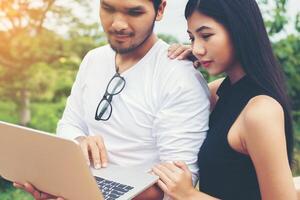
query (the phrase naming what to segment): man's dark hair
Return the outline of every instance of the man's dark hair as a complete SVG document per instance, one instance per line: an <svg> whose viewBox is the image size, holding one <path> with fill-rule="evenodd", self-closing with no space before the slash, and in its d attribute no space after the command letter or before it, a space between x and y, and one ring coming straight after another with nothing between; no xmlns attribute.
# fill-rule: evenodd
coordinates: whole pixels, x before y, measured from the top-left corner
<svg viewBox="0 0 300 200"><path fill-rule="evenodd" d="M280 103L284 110L285 124L285 131L288 155L290 164L292 163L293 143L293 133L290 102L286 92L287 91L283 73L276 59L272 50L270 41L267 34L262 16L258 6L255 0L230 0L226 1L222 0L189 0L185 10L185 16L188 20L194 12L199 12L213 18L218 22L222 24L229 33L232 41L237 59L239 60L246 74Z"/></svg>
<svg viewBox="0 0 300 200"><path fill-rule="evenodd" d="M159 7L162 2L162 0L152 0L153 2L154 7L156 12L158 11Z"/></svg>

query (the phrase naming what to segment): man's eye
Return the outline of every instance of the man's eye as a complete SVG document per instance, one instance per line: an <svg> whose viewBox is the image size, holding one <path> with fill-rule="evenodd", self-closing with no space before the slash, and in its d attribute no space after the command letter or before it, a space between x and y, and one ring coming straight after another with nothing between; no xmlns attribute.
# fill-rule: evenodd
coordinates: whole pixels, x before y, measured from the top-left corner
<svg viewBox="0 0 300 200"><path fill-rule="evenodd" d="M114 12L114 9L109 7L104 6L102 7L106 12L110 12L110 13Z"/></svg>
<svg viewBox="0 0 300 200"><path fill-rule="evenodd" d="M127 13L131 16L139 16L143 14L143 12L139 11L130 11Z"/></svg>
<svg viewBox="0 0 300 200"><path fill-rule="evenodd" d="M189 37L189 39L192 43L194 40L194 38L193 37Z"/></svg>

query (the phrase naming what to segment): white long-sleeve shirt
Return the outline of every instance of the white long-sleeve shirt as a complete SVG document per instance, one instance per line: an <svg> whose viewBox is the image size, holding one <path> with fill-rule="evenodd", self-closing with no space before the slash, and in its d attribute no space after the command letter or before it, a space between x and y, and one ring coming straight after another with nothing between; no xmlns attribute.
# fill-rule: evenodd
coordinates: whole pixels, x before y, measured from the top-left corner
<svg viewBox="0 0 300 200"><path fill-rule="evenodd" d="M96 135L102 135L107 150L109 162L115 164L123 166L144 165L151 165L161 162L181 160L187 163L193 174L193 181L197 180L198 169L197 164L197 154L208 129L209 107L209 92L205 81L199 72L195 70L190 62L186 61L170 60L167 56L167 44L159 40L140 61L128 70L121 74L126 81L125 87L121 93L113 97L112 104L112 115L108 121L95 121L95 115L96 109L105 92L108 83L115 73L115 53L109 45L92 50L85 57L81 65L70 95L62 118L58 123L57 134L63 138L74 139L79 136Z"/></svg>

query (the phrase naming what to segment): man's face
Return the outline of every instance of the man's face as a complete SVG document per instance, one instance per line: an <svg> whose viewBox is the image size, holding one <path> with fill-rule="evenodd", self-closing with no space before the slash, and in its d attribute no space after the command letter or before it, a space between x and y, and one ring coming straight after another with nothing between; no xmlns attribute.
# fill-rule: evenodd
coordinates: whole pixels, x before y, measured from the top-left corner
<svg viewBox="0 0 300 200"><path fill-rule="evenodd" d="M108 41L113 49L117 52L121 54L128 53L134 50L141 45L146 42L149 37L153 34L153 29L155 20L160 20L160 10L157 15L154 9L153 2L150 0L101 0L100 7L100 17L103 28L107 36Z"/></svg>

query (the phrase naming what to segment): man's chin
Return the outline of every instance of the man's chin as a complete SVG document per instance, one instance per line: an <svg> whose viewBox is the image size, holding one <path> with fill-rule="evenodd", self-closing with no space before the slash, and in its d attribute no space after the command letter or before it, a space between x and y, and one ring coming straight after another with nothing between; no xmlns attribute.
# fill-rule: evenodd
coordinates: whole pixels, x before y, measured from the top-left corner
<svg viewBox="0 0 300 200"><path fill-rule="evenodd" d="M135 50L137 48L135 47L122 47L110 44L111 48L116 52L120 54L124 54L129 53Z"/></svg>

